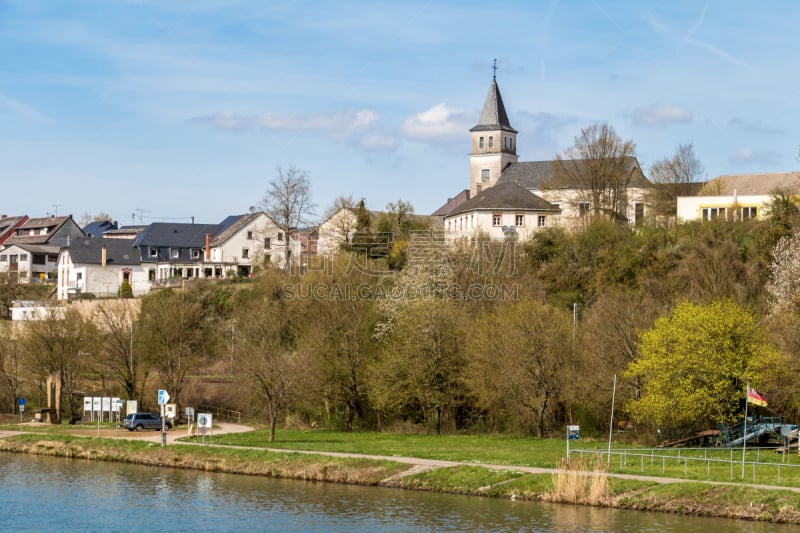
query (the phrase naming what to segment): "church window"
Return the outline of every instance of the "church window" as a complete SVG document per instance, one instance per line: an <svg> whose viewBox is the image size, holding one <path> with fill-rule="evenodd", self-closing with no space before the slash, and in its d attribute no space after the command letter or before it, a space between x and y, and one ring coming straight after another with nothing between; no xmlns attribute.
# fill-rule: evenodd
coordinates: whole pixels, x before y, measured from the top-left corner
<svg viewBox="0 0 800 533"><path fill-rule="evenodd" d="M493 136L489 136L488 139L488 146L489 148L493 148L493 142L494 138Z"/></svg>
<svg viewBox="0 0 800 533"><path fill-rule="evenodd" d="M522 227L524 224L524 215L522 214L516 214L515 217L515 225L518 227Z"/></svg>
<svg viewBox="0 0 800 533"><path fill-rule="evenodd" d="M546 216L542 215L539 215L538 218L538 227L545 227L546 225Z"/></svg>
<svg viewBox="0 0 800 533"><path fill-rule="evenodd" d="M482 149L484 148L484 137L481 136L479 139L479 148Z"/></svg>
<svg viewBox="0 0 800 533"><path fill-rule="evenodd" d="M484 183L485 182L489 181L490 177L490 169L482 169L481 172L481 179Z"/></svg>
<svg viewBox="0 0 800 533"><path fill-rule="evenodd" d="M502 220L502 214L500 213L493 213L492 218L492 225L496 227L497 227L501 226Z"/></svg>

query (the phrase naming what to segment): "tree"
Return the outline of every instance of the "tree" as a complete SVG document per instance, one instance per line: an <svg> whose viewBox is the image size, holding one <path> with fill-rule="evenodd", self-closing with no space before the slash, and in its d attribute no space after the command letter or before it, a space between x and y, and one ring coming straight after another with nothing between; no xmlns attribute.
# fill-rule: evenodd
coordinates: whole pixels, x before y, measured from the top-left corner
<svg viewBox="0 0 800 533"><path fill-rule="evenodd" d="M9 272L5 273L0 273L0 318L11 318L11 307L14 300L18 299L24 288L20 281L17 272Z"/></svg>
<svg viewBox="0 0 800 533"><path fill-rule="evenodd" d="M574 382L571 371L572 321L570 313L530 299L522 299L517 302L498 307L496 311L480 321L482 326L472 338L475 354L471 362L469 372L471 389L478 398L480 406L491 412L503 412L516 414L515 418L530 426L537 437L544 437L547 417L557 401L563 397L564 389Z"/></svg>
<svg viewBox="0 0 800 533"><path fill-rule="evenodd" d="M23 344L26 355L26 366L35 374L43 378L53 376L58 380L62 394L66 399L72 417L77 416L79 410L76 401L81 376L97 357L97 330L91 320L83 316L77 309L68 308L63 316L52 310L43 320L26 322L23 340ZM55 418L60 421L60 411Z"/></svg>
<svg viewBox="0 0 800 533"><path fill-rule="evenodd" d="M627 190L635 173L640 172L634 160L635 144L630 140L623 141L608 123L600 123L582 129L573 146L567 149L563 154L556 156L553 166L553 175L544 186L548 188L577 189L578 193L576 201L581 204L588 203L590 209L595 215L604 214L615 220L627 220Z"/></svg>
<svg viewBox="0 0 800 533"><path fill-rule="evenodd" d="M13 413L16 406L16 401L21 392L21 369L22 353L19 340L12 322L0 321L0 378L2 385L0 390L5 389L6 394L0 396L0 405L6 405L9 409L8 413Z"/></svg>
<svg viewBox="0 0 800 533"><path fill-rule="evenodd" d="M100 331L102 350L103 354L102 363L103 370L119 383L125 392L127 399L142 401L146 381L150 371L150 364L144 356L142 350L135 350L135 313L134 308L128 301L105 301L96 308L93 320L97 325Z"/></svg>
<svg viewBox="0 0 800 533"><path fill-rule="evenodd" d="M649 176L655 188L651 197L651 204L659 215L673 218L677 217L677 196L688 196L694 194L694 185L704 172L702 164L695 155L693 143L679 145L672 157L663 159L656 162L650 167Z"/></svg>
<svg viewBox="0 0 800 533"><path fill-rule="evenodd" d="M276 222L283 232L286 239L285 259L284 268L289 268L291 256L291 249L289 241L290 232L294 229L299 228L308 223L309 217L313 216L316 206L312 201L310 180L306 171L291 167L285 171L281 167L277 167L276 171L278 175L269 185L265 194L261 201L261 206L268 215Z"/></svg>
<svg viewBox="0 0 800 533"><path fill-rule="evenodd" d="M628 367L626 377L641 379L642 391L640 398L629 401L627 407L637 421L645 421L670 428L689 427L715 427L717 423L731 423L743 414L745 383L764 391L763 385L771 381L782 366L782 355L769 341L755 314L729 300L717 300L709 304L701 305L684 302L678 305L666 316L657 319L653 327L642 335L639 345L639 358Z"/></svg>
<svg viewBox="0 0 800 533"><path fill-rule="evenodd" d="M135 349L147 354L154 367L158 370L164 381L164 387L170 394L173 402L179 403L186 380L187 373L196 368L207 348L204 341L204 329L202 319L202 307L184 291L176 291L172 289L165 289L142 297L139 325L139 333L135 338Z"/></svg>
<svg viewBox="0 0 800 533"><path fill-rule="evenodd" d="M795 232L794 235L782 237L772 249L772 261L769 266L770 276L767 288L773 299L773 312L790 309L800 309L800 232Z"/></svg>
<svg viewBox="0 0 800 533"><path fill-rule="evenodd" d="M269 425L269 442L273 442L278 418L289 404L298 387L299 379L307 370L307 366L301 359L296 349L296 332L291 321L291 313L287 311L286 304L280 297L280 289L276 284L277 280L269 279L262 280L262 286L237 301L237 337L239 345L238 354L244 354L239 361L244 380L266 405Z"/></svg>

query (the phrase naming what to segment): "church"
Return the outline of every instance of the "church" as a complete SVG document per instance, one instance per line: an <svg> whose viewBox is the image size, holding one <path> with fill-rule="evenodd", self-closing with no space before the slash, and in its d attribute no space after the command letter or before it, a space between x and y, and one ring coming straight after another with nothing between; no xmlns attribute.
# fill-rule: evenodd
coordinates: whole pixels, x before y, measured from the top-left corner
<svg viewBox="0 0 800 533"><path fill-rule="evenodd" d="M517 151L517 131L511 125L494 75L477 124L471 130L471 150L469 156L470 179L469 187L450 199L431 215L442 220L446 240L453 241L482 234L494 240L513 239L524 241L540 230L551 226L576 227L592 213L604 213L600 206L592 205L592 195L588 194L581 173L591 168L594 161L583 159L560 159L548 161L519 162ZM641 224L648 215L646 198L652 186L643 173L635 157L617 158L617 171L623 176L624 188L620 193L619 208L613 212L613 219L633 224Z"/></svg>

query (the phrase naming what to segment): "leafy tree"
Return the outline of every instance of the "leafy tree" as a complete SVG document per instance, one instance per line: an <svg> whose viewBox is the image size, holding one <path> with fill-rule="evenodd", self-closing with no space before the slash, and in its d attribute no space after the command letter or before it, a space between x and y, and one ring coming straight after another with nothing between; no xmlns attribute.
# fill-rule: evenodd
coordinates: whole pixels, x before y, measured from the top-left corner
<svg viewBox="0 0 800 533"><path fill-rule="evenodd" d="M151 362L144 355L143 350L136 350L136 345L142 346L143 342L134 343L137 332L135 327L136 311L132 304L125 301L105 301L98 305L92 319L99 329L102 351L102 371L119 384L125 392L126 398L132 400L137 400L141 403L143 399L145 384L151 368Z"/></svg>
<svg viewBox="0 0 800 533"><path fill-rule="evenodd" d="M628 402L627 407L637 421L644 421L673 428L698 425L713 426L717 423L730 423L742 415L745 383L749 383L760 390L777 373L783 357L769 342L755 315L746 309L729 300L717 300L709 304L701 305L684 302L679 304L666 316L657 319L654 326L642 335L639 346L639 358L629 366L625 376L642 381L642 396Z"/></svg>
<svg viewBox="0 0 800 533"><path fill-rule="evenodd" d="M528 299L497 307L495 312L481 320L481 328L475 332L471 339L475 352L469 366L469 379L470 387L480 406L491 412L513 413L515 418L532 429L537 437L544 437L548 415L574 380L571 371L572 332L571 315L566 311Z"/></svg>
<svg viewBox="0 0 800 533"><path fill-rule="evenodd" d="M239 367L246 382L266 407L269 424L269 442L273 442L278 419L290 403L299 388L300 379L308 367L297 350L297 335L285 302L280 297L280 290L276 279L269 278L261 280L262 286L237 300L237 332L239 360Z"/></svg>
<svg viewBox="0 0 800 533"><path fill-rule="evenodd" d="M54 309L44 319L26 322L23 337L23 345L26 355L25 362L30 371L44 378L54 376L59 382L63 396L66 400L72 417L77 416L81 407L76 401L82 376L97 357L96 348L97 331L92 321L73 308L68 308L62 317ZM61 413L56 413L56 418L60 423Z"/></svg>
<svg viewBox="0 0 800 533"><path fill-rule="evenodd" d="M292 230L299 228L308 223L309 217L313 216L316 207L312 200L310 179L306 171L291 167L285 171L280 167L276 167L277 177L269 183L267 190L261 201L261 205L264 210L277 224L282 230L287 240L284 268L289 268L291 256L291 248L289 244L289 236Z"/></svg>
<svg viewBox="0 0 800 533"><path fill-rule="evenodd" d="M658 215L675 219L677 215L677 196L691 196L694 192L695 183L701 178L704 171L702 164L695 155L693 143L679 145L672 157L663 159L656 162L650 167L649 174L650 181L654 184L655 188L649 200Z"/></svg>
<svg viewBox="0 0 800 533"><path fill-rule="evenodd" d="M22 376L21 371L22 353L19 339L12 323L3 321L0 324L0 381L2 385L1 389L5 392L0 397L0 405L5 404L9 409L8 413L13 413L16 407L16 400L21 395Z"/></svg>
<svg viewBox="0 0 800 533"><path fill-rule="evenodd" d="M138 334L135 338L136 343L134 349L148 355L149 359L164 381L164 388L169 391L173 402L180 403L188 372L196 369L207 349L204 340L204 324L202 320L202 307L185 291L178 291L171 289L165 289L142 297Z"/></svg>
<svg viewBox="0 0 800 533"><path fill-rule="evenodd" d="M462 382L465 363L463 328L459 319L459 306L449 300L420 299L408 302L394 319L390 336L384 343L380 359L370 367L370 397L377 408L386 413L408 413L415 418L424 420L440 433L444 424L450 423L454 427L458 408L465 402L465 392Z"/></svg>
<svg viewBox="0 0 800 533"><path fill-rule="evenodd" d="M627 189L637 169L633 163L635 144L630 140L622 140L608 123L599 123L582 129L580 135L575 138L574 145L561 154L556 156L553 167L553 177L544 185L549 188L567 188L579 190L578 202L589 202L591 211L596 215L604 214L615 220L627 220Z"/></svg>
<svg viewBox="0 0 800 533"><path fill-rule="evenodd" d="M0 273L0 318L11 319L11 308L13 301L19 299L19 295L23 292L24 288L19 279L17 273L8 272L6 273Z"/></svg>

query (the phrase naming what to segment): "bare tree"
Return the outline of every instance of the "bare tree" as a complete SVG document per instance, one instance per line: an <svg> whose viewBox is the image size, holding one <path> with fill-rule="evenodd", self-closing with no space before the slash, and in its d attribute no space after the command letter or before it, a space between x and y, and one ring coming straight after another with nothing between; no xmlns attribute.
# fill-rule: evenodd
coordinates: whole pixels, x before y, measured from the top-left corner
<svg viewBox="0 0 800 533"><path fill-rule="evenodd" d="M635 144L630 140L623 141L608 123L600 123L582 129L573 146L568 149L554 161L552 178L544 185L549 188L574 189L578 190L577 200L580 210L586 203L593 214L608 214L612 219L622 220L626 219L627 197L627 190L636 172L640 172L634 158Z"/></svg>
<svg viewBox="0 0 800 533"><path fill-rule="evenodd" d="M704 170L702 163L696 157L692 143L679 145L674 155L656 162L650 167L649 174L651 180L655 186L651 199L651 203L659 215L675 217L677 208L677 197L693 195L695 189L694 185L703 174Z"/></svg>
<svg viewBox="0 0 800 533"><path fill-rule="evenodd" d="M260 205L265 212L276 222L283 232L286 240L285 259L284 268L288 268L291 257L291 249L289 241L289 235L291 231L308 223L311 216L313 216L316 205L312 202L310 180L306 171L291 167L284 171L281 167L277 167L276 171L278 175L269 185Z"/></svg>

